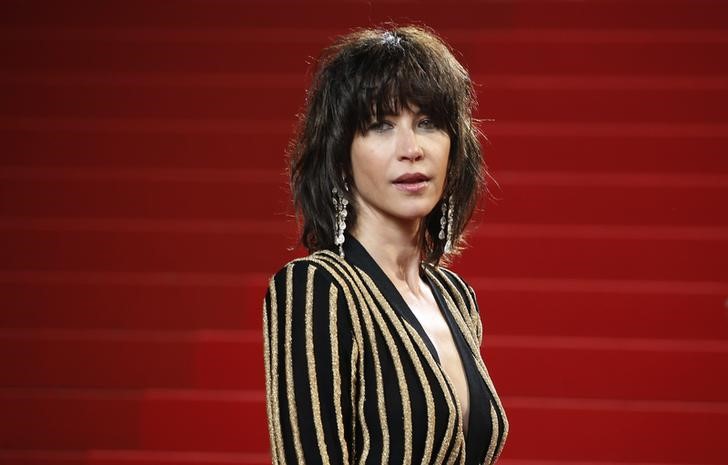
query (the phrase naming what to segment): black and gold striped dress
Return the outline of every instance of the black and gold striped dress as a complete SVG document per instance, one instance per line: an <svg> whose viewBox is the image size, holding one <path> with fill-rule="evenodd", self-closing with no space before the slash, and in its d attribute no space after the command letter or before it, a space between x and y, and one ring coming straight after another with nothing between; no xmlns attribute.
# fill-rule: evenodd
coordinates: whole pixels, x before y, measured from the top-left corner
<svg viewBox="0 0 728 465"><path fill-rule="evenodd" d="M470 397L468 435L463 434L462 413L454 388L440 364L437 352L418 320L387 276L361 244L347 232L344 246L345 258L332 251L320 251L289 263L271 278L264 302L264 358L266 378L266 404L273 464L445 464L490 464L496 461L504 445L508 431L508 422L479 351L482 340L482 328L474 290L453 272L441 267L422 264L421 276L430 287L450 328L465 369Z"/></svg>

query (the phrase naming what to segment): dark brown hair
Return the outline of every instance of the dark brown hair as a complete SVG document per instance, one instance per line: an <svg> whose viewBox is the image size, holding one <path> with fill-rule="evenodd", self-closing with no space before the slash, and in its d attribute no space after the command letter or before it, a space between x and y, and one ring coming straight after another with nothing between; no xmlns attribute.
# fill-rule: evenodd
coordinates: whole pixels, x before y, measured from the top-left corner
<svg viewBox="0 0 728 465"><path fill-rule="evenodd" d="M468 73L453 55L450 49L432 30L419 26L386 26L370 29L359 29L342 36L324 50L318 60L306 97L304 109L298 116L298 127L288 149L291 189L297 216L302 219L301 242L310 252L334 247L334 207L332 201L332 188L345 193L352 204L351 193L344 190L344 180L351 180L350 150L355 133L365 131L366 127L377 115L396 114L404 106L415 104L439 127L447 131L451 140L447 174L444 189L444 197L450 195L454 205L452 230L453 248L449 255L457 254L463 245L463 233L485 188L485 166L478 137L479 131L472 116L476 103L475 93ZM420 243L424 261L435 264L448 259L444 255L445 241L438 238L442 199L424 219L420 234ZM347 221L350 228L356 221L356 212L350 209Z"/></svg>

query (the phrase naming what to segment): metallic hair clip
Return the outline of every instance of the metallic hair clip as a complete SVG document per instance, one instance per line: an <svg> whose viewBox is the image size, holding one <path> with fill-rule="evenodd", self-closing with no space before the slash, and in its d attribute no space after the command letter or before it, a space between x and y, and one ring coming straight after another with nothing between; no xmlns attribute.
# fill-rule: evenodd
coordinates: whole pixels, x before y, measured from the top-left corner
<svg viewBox="0 0 728 465"><path fill-rule="evenodd" d="M401 38L401 37L397 35L390 31L386 31L383 35L381 40L382 44L384 44L396 46L400 46Z"/></svg>

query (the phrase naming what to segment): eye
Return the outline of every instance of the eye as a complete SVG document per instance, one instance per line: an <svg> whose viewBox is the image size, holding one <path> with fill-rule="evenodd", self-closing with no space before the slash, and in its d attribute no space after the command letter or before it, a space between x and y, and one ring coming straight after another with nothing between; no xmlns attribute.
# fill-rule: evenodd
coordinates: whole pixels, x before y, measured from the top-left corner
<svg viewBox="0 0 728 465"><path fill-rule="evenodd" d="M438 127L434 122L434 121L428 118L426 118L421 120L419 124L420 126L425 128L426 129L437 129Z"/></svg>
<svg viewBox="0 0 728 465"><path fill-rule="evenodd" d="M373 130L379 132L383 131L393 126L389 122L385 121L377 121L373 123L372 123L368 126L368 130Z"/></svg>

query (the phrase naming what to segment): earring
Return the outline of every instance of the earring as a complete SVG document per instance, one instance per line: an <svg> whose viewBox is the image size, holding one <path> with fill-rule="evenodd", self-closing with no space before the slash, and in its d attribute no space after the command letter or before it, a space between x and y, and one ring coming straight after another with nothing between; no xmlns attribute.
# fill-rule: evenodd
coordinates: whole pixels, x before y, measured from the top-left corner
<svg viewBox="0 0 728 465"><path fill-rule="evenodd" d="M441 207L442 213L440 221L440 231L437 237L441 240L446 240L444 248L444 253L449 253L452 249L452 235L453 213L453 208L452 197L450 196L446 199L444 199Z"/></svg>
<svg viewBox="0 0 728 465"><path fill-rule="evenodd" d="M343 244L345 240L344 231L346 228L346 218L348 213L347 209L348 201L338 190L335 186L332 190L332 196L335 213L334 224L334 242L339 248L339 255L344 258ZM350 190L345 180L344 185L346 191Z"/></svg>

